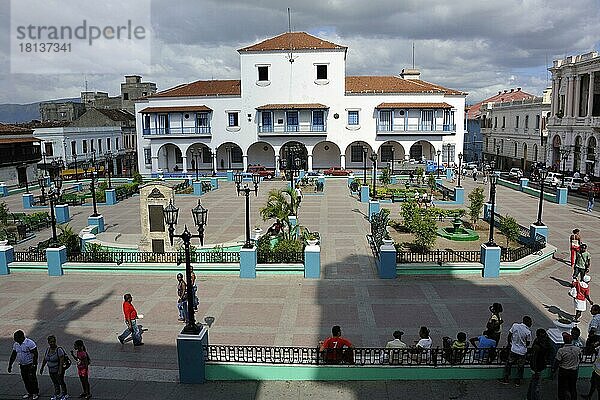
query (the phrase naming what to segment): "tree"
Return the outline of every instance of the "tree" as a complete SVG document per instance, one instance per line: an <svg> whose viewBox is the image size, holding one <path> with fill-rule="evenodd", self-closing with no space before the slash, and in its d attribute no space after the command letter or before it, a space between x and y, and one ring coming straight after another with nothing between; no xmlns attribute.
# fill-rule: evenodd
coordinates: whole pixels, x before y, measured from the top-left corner
<svg viewBox="0 0 600 400"><path fill-rule="evenodd" d="M437 236L437 225L435 219L435 212L430 209L425 210L418 210L421 212L416 212L413 219L413 233L415 237L414 240L413 245L421 251L424 252L432 248L435 243Z"/></svg>
<svg viewBox="0 0 600 400"><path fill-rule="evenodd" d="M412 230L414 216L419 212L419 208L416 201L412 197L405 200L407 201L402 202L401 209L401 213L403 220L403 224L407 231L413 232L413 228Z"/></svg>
<svg viewBox="0 0 600 400"><path fill-rule="evenodd" d="M518 240L520 233L520 229L518 224L514 217L509 215L505 215L500 221L499 228L500 230L506 238L506 248L508 248L511 241L515 242Z"/></svg>
<svg viewBox="0 0 600 400"><path fill-rule="evenodd" d="M430 173L428 177L428 185L430 189L431 193L431 198L433 198L433 194L437 186L436 179L433 173Z"/></svg>
<svg viewBox="0 0 600 400"><path fill-rule="evenodd" d="M423 184L424 182L424 174L425 172L423 168L422 167L418 167L415 171L415 174L417 178L417 184Z"/></svg>
<svg viewBox="0 0 600 400"><path fill-rule="evenodd" d="M390 171L388 167L385 167L382 171L379 177L379 181L384 185L387 185L391 183L391 176Z"/></svg>
<svg viewBox="0 0 600 400"><path fill-rule="evenodd" d="M470 203L468 207L468 213L470 218L473 225L473 229L476 229L477 224L484 202L484 195L483 188L477 187L471 191L468 196Z"/></svg>
<svg viewBox="0 0 600 400"><path fill-rule="evenodd" d="M291 238L293 229L294 229L291 225L289 218L292 215L297 215L297 196L295 190L288 188L287 189L281 190L273 189L269 191L266 205L260 209L260 213L264 221L271 219L274 219L282 221L287 229L282 230L284 238Z"/></svg>

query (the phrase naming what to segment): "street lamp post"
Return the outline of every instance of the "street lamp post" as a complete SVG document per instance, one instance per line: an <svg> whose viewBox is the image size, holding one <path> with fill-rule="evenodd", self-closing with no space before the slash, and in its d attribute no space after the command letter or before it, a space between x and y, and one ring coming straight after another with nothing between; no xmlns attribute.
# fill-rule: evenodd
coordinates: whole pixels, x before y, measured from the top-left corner
<svg viewBox="0 0 600 400"><path fill-rule="evenodd" d="M548 174L548 170L545 168L541 168L538 172L539 177L540 181L540 189L537 220L535 224L535 225L539 226L543 226L544 225L542 221L542 213L544 194L544 187L545 179L547 178Z"/></svg>
<svg viewBox="0 0 600 400"><path fill-rule="evenodd" d="M192 238L199 238L201 246L203 245L204 237L204 228L207 222L207 218L208 210L202 206L199 199L198 204L191 212L196 226L198 230L198 235L194 235L190 233L186 224L183 232L177 236L174 232L175 230L174 225L177 224L179 209L173 206L172 199L166 208L163 209L165 223L168 227L169 237L171 245L173 245L173 238L179 238L183 240L185 250L187 303L187 310L188 318L186 326L182 330L182 334L192 334L196 335L200 333L200 329L196 323L194 311L194 296L192 284L192 277L190 249L190 243Z"/></svg>
<svg viewBox="0 0 600 400"><path fill-rule="evenodd" d="M568 160L570 153L570 148L566 147L564 147L560 149L561 156L563 163L562 173L561 186L564 187L564 182L566 170L566 161Z"/></svg>
<svg viewBox="0 0 600 400"><path fill-rule="evenodd" d="M195 182L199 181L198 168L198 161L199 151L197 150L192 149L191 152L192 156L194 160L195 178Z"/></svg>
<svg viewBox="0 0 600 400"><path fill-rule="evenodd" d="M496 246L494 239L494 235L495 213L495 204L496 186L498 177L493 171L490 175L490 197L491 205L490 224L489 239L486 246Z"/></svg>
<svg viewBox="0 0 600 400"><path fill-rule="evenodd" d="M24 166L25 172L25 183L26 193L30 194L29 193L28 179L27 172L27 164L25 163L21 164Z"/></svg>
<svg viewBox="0 0 600 400"><path fill-rule="evenodd" d="M46 153L44 148L44 152L42 152L43 159L44 171L44 176L47 176L48 174L47 170L46 157Z"/></svg>
<svg viewBox="0 0 600 400"><path fill-rule="evenodd" d="M368 151L367 147L363 147L363 185L367 185L367 178L366 174L367 168L367 160L368 154L367 156Z"/></svg>
<svg viewBox="0 0 600 400"><path fill-rule="evenodd" d="M459 160L458 175L458 187L462 187L461 184L461 178L462 160L463 156L462 153L459 153L458 156Z"/></svg>
<svg viewBox="0 0 600 400"><path fill-rule="evenodd" d="M55 246L58 242L56 226L55 208L56 204L60 201L60 194L62 186L62 179L58 175L54 181L54 185L51 185L48 192L48 198L49 202L51 223L52 231L52 242Z"/></svg>
<svg viewBox="0 0 600 400"><path fill-rule="evenodd" d="M91 173L91 178L90 187L92 196L93 206L93 212L92 217L96 217L99 215L97 211L97 204L95 194L95 179L96 175L95 166Z"/></svg>
<svg viewBox="0 0 600 400"><path fill-rule="evenodd" d="M394 175L394 162L395 156L394 158L395 150L393 146L391 148L391 156L392 154L391 161L391 175Z"/></svg>
<svg viewBox="0 0 600 400"><path fill-rule="evenodd" d="M108 150L105 154L105 160L107 168L108 180L108 189L112 189L111 180L112 160L112 153L109 151Z"/></svg>
<svg viewBox="0 0 600 400"><path fill-rule="evenodd" d="M375 199L377 195L376 188L376 184L377 164L377 160L378 158L377 153L372 153L370 157L371 162L372 160L373 168L373 172L372 181L373 187L372 194L371 198Z"/></svg>
<svg viewBox="0 0 600 400"><path fill-rule="evenodd" d="M42 203L46 203L45 187L45 183L46 179L44 176L39 176L38 179L38 183L40 187Z"/></svg>
<svg viewBox="0 0 600 400"><path fill-rule="evenodd" d="M440 162L441 150L438 150L437 153L437 177L439 180L440 176Z"/></svg>
<svg viewBox="0 0 600 400"><path fill-rule="evenodd" d="M75 171L75 178L77 182L78 180L78 170L77 161L78 155L75 153L73 153L72 158L73 156Z"/></svg>
<svg viewBox="0 0 600 400"><path fill-rule="evenodd" d="M242 173L237 172L234 177L238 196L243 193L246 198L245 204L246 206L246 214L245 227L246 239L245 243L242 247L248 249L253 247L250 238L250 204L249 199L251 190L246 183L242 188L243 177ZM255 196L257 196L260 179L260 174L252 174L252 181L254 185L254 190Z"/></svg>

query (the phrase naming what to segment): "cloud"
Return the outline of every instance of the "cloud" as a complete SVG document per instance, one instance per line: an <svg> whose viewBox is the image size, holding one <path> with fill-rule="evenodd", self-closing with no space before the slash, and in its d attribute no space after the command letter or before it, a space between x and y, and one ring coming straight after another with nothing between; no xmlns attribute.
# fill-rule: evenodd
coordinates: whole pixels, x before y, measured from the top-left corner
<svg viewBox="0 0 600 400"><path fill-rule="evenodd" d="M284 32L288 26L287 6L292 7L292 28L313 33L333 42L348 46L347 73L360 75L397 74L404 68L412 66L412 44L415 43L415 67L421 71L424 80L469 92L468 102L473 103L507 88L520 86L527 92L540 95L546 84L546 62L569 55L582 53L597 49L600 42L600 0L580 0L575 4L557 0L508 0L501 2L477 2L462 0L447 2L428 0L383 0L367 2L363 0L307 0L300 2L273 0L223 0L181 1L153 0L151 17L154 34L150 73L144 73L144 80L155 81L160 89L200 79L239 79L239 57L237 49ZM0 102L27 102L50 98L77 96L84 80L82 75L48 75L44 76L9 74L8 61L9 10L7 1L0 0ZM123 76L111 74L87 75L94 88L117 94ZM62 11L57 9L58 21Z"/></svg>

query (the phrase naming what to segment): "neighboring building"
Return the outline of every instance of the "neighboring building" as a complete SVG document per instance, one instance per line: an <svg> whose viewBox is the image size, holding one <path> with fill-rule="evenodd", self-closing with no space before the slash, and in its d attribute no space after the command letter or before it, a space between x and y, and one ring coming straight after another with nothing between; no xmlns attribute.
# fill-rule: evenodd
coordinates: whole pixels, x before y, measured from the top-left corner
<svg viewBox="0 0 600 400"><path fill-rule="evenodd" d="M121 96L122 102L120 108L134 114L135 112L135 101L157 93L157 87L155 83L149 82L142 82L141 76L135 75L125 75L125 83L121 83Z"/></svg>
<svg viewBox="0 0 600 400"><path fill-rule="evenodd" d="M483 160L482 156L483 150L483 136L481 130L482 126L481 115L481 107L484 105L497 102L504 102L534 97L534 96L523 91L520 88L501 91L496 95L468 107L467 116L466 114L467 123L464 141L464 150L463 148L464 161L469 162L479 162Z"/></svg>
<svg viewBox="0 0 600 400"><path fill-rule="evenodd" d="M322 170L334 166L358 170L363 169L363 148L377 152L380 166L392 159L436 159L436 151L443 150L442 161L458 162L458 149L463 149L465 93L421 80L417 70L403 70L399 76L345 76L347 48L301 32L290 32L238 50L241 62L241 80L202 80L165 90L136 103L136 112L140 171L147 175L159 172L189 172L195 169L193 151L200 153L198 164L202 171L235 169L246 170L248 165L259 164L279 171L291 152L299 160L302 168L309 170Z"/></svg>
<svg viewBox="0 0 600 400"><path fill-rule="evenodd" d="M17 185L24 186L25 182L32 182L38 177L37 164L41 157L39 142L33 135L33 130L17 126L0 124L0 165L0 181L8 185Z"/></svg>
<svg viewBox="0 0 600 400"><path fill-rule="evenodd" d="M70 101L68 102L51 102L41 103L39 107L40 111L41 121L44 122L52 121L57 122L70 122L80 117L84 113L86 108L83 103Z"/></svg>
<svg viewBox="0 0 600 400"><path fill-rule="evenodd" d="M86 109L94 108L101 109L99 108L108 109L120 109L122 106L122 100L121 96L117 96L109 97L108 92L103 92L85 91L81 93L81 102L85 105Z"/></svg>
<svg viewBox="0 0 600 400"><path fill-rule="evenodd" d="M496 169L507 170L511 168L520 168L527 173L534 164L545 160L548 133L546 127L547 120L551 105L551 88L544 90L543 97L528 97L516 100L497 102L489 102L482 105L480 109L479 119L483 136L483 159L487 162L494 161Z"/></svg>
<svg viewBox="0 0 600 400"><path fill-rule="evenodd" d="M575 172L590 174L596 177L600 176L600 166L598 162L598 144L600 140L600 54L595 51L586 54L571 56L561 60L555 60L551 68L553 89L551 117L548 123L550 146L546 161L552 168L560 171Z"/></svg>

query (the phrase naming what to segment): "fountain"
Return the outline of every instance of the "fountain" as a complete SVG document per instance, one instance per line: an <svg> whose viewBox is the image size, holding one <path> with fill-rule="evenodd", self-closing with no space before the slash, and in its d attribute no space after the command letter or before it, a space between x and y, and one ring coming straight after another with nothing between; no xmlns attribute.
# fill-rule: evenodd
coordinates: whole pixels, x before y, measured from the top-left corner
<svg viewBox="0 0 600 400"><path fill-rule="evenodd" d="M475 231L471 229L465 228L462 225L462 220L458 217L454 218L452 224L454 225L451 227L446 227L438 228L437 233L440 236L449 240L458 241L474 241L479 239L479 235Z"/></svg>

